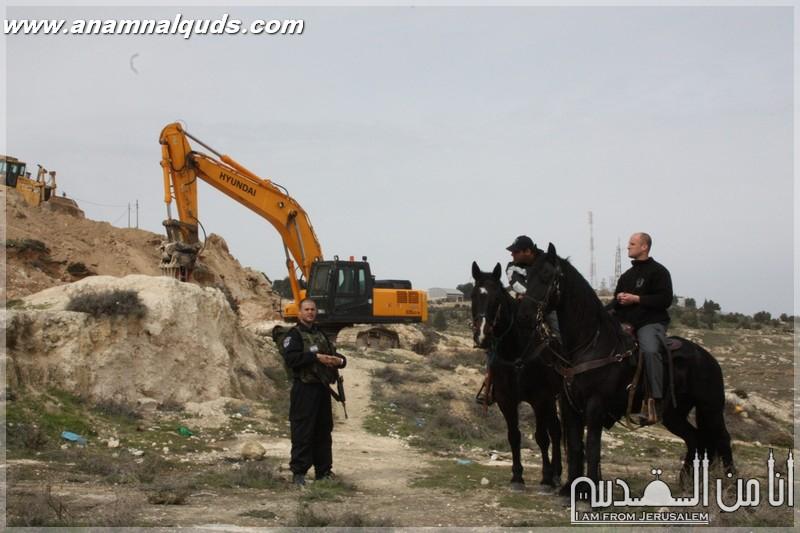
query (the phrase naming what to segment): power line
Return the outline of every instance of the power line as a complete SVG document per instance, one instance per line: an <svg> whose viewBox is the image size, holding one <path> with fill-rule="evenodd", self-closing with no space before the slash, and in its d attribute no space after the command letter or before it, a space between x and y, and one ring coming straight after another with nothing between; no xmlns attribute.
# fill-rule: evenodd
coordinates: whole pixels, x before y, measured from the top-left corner
<svg viewBox="0 0 800 533"><path fill-rule="evenodd" d="M118 218L111 223L112 226L116 224L118 221L124 217L129 214L129 211L126 209ZM127 207L126 205L125 207Z"/></svg>
<svg viewBox="0 0 800 533"><path fill-rule="evenodd" d="M119 208L123 207L127 207L127 204L105 204L93 202L81 199L74 197L67 197L74 200L93 205L105 207L115 207Z"/></svg>

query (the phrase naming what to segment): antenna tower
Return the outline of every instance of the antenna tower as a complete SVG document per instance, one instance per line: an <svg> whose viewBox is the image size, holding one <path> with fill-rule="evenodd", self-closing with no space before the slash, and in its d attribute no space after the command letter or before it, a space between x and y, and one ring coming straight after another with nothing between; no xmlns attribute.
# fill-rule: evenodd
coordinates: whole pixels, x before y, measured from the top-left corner
<svg viewBox="0 0 800 533"><path fill-rule="evenodd" d="M596 281L596 266L594 246L593 223L593 216L592 211L588 211L588 215L590 234L590 262L591 260L590 269L590 284L593 289L596 289L597 286Z"/></svg>

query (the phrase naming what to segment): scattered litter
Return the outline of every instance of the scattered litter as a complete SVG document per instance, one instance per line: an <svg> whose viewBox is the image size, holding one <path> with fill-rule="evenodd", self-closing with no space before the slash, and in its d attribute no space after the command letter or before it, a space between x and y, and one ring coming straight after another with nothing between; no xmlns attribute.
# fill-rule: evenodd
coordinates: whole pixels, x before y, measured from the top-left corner
<svg viewBox="0 0 800 533"><path fill-rule="evenodd" d="M61 445L61 449L65 450L69 448L70 447L68 443L65 443Z"/></svg>
<svg viewBox="0 0 800 533"><path fill-rule="evenodd" d="M133 448L128 448L128 452L132 455L137 457L142 456L144 452L141 450Z"/></svg>
<svg viewBox="0 0 800 533"><path fill-rule="evenodd" d="M107 443L107 447L110 448L115 448L119 447L120 443L121 442L117 439L112 437L108 439Z"/></svg>
<svg viewBox="0 0 800 533"><path fill-rule="evenodd" d="M186 427L185 426L182 426L178 427L177 432L181 435L185 437L189 437L193 435L193 432Z"/></svg>
<svg viewBox="0 0 800 533"><path fill-rule="evenodd" d="M75 433L67 431L62 431L61 437L66 440L73 442L76 442L81 445L86 445L87 442L85 438Z"/></svg>
<svg viewBox="0 0 800 533"><path fill-rule="evenodd" d="M482 479L481 477L480 483L482 486L486 486L490 484L490 482L487 478L483 477Z"/></svg>
<svg viewBox="0 0 800 533"><path fill-rule="evenodd" d="M473 461L468 459L457 459L457 464L462 465L467 465L472 464Z"/></svg>
<svg viewBox="0 0 800 533"><path fill-rule="evenodd" d="M416 419L415 417L415 424L416 426L421 428L425 426L426 421L425 418L421 417L417 417Z"/></svg>
<svg viewBox="0 0 800 533"><path fill-rule="evenodd" d="M237 412L232 415L231 414L231 418L240 419L242 419L242 414Z"/></svg>

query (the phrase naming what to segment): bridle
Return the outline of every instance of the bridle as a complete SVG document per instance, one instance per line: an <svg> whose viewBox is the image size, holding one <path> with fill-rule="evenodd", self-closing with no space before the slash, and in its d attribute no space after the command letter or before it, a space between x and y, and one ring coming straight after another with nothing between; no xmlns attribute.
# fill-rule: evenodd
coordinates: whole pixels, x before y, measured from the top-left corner
<svg viewBox="0 0 800 533"><path fill-rule="evenodd" d="M499 335L494 334L501 316L502 307L504 307L503 302L498 301L497 308L492 319L491 323L488 328L484 328L484 334L487 334L492 346L491 351L496 350L496 346L511 332L516 318L516 313L509 313L510 317L508 327ZM472 326L473 332L478 332L487 317L486 310L475 315ZM479 287L485 290L487 290L483 287ZM489 306L487 305L487 311Z"/></svg>
<svg viewBox="0 0 800 533"><path fill-rule="evenodd" d="M544 316L547 314L549 309L557 307L561 297L561 287L560 282L563 274L560 263L557 258L555 263L553 276L548 285L545 291L544 297L540 301L526 292L524 298L530 299L536 306L535 322L539 335L544 339L551 338L552 334ZM552 298L556 299L551 303Z"/></svg>

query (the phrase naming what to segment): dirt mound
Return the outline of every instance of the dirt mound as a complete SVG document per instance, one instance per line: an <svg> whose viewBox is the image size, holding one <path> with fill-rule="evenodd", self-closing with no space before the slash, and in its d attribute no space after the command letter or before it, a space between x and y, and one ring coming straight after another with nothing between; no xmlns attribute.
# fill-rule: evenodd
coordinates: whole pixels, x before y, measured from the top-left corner
<svg viewBox="0 0 800 533"><path fill-rule="evenodd" d="M12 310L3 311L2 318L7 337L9 386L11 390L58 388L92 400L107 399L134 403L144 397L159 401L198 402L227 397L265 399L272 389L272 383L264 373L264 369L278 369L280 362L273 345L242 328L223 293L217 289L200 287L160 276L133 275L125 277L93 276L71 284L51 288L26 298ZM77 296L88 296L90 303L110 301L112 306L83 307L80 311L68 311ZM122 302L125 291L134 292L144 308L128 304L126 309L114 309L112 304ZM102 294L115 294L115 298L100 300Z"/></svg>
<svg viewBox="0 0 800 533"><path fill-rule="evenodd" d="M45 203L38 207L29 207L14 189L0 187L0 195L6 208L6 265L7 271L6 298L10 300L22 298L48 288L73 282L94 275L125 276L131 274L160 275L158 247L165 236L138 229L116 227L106 222L98 222L84 218L80 210L55 209ZM224 285L239 303L242 320L246 324L279 317L280 301L263 274L243 266L229 253L225 240L212 233L207 239L200 260L203 286Z"/></svg>

